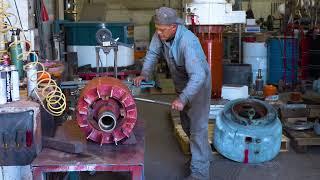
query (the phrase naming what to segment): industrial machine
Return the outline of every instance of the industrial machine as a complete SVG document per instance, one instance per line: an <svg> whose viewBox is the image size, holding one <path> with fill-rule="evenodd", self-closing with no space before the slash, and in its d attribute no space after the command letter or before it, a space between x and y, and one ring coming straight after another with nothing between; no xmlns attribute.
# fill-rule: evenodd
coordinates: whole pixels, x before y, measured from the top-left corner
<svg viewBox="0 0 320 180"><path fill-rule="evenodd" d="M115 39L119 38L118 43L119 47L117 52L118 60L118 67L126 67L134 64L133 35L133 31L134 27L133 24L127 23L116 23L94 22L79 22L59 21L55 21L55 34L61 36L65 36L65 42L62 41L63 37L57 38L55 39L60 39L60 42L56 40L56 48L57 54L61 54L60 55L59 59L64 59L63 54L57 52L67 50L67 52L76 52L78 61L78 67L89 65L94 68L96 67L96 62L91 60L94 57L96 57L96 46L100 46L99 42L97 41L96 34L100 29L107 29L109 32L105 38L109 37L113 37ZM107 56L104 56L102 51L98 51L101 58L101 67L113 67L115 63L113 63L115 54L112 50ZM64 46L66 46L64 50Z"/></svg>
<svg viewBox="0 0 320 180"><path fill-rule="evenodd" d="M119 39L120 38L114 39L113 40L112 33L107 28L103 26L103 28L98 30L96 33L96 39L99 45L99 46L96 47L96 67L97 71L95 72L99 73L100 71L100 64L102 67L102 62L99 54L101 49L105 53L106 57L106 65L114 63L113 64L114 77L117 78L118 66L118 55L119 43L117 42ZM114 57L113 61L108 60L108 54L112 51L114 55L112 56Z"/></svg>
<svg viewBox="0 0 320 180"><path fill-rule="evenodd" d="M137 110L135 102L128 87L119 80L114 78L106 77L102 77L89 81L88 84L83 89L79 98L77 109L77 121L79 126L86 134L88 139L103 144L109 144L111 143L118 144L118 142L123 141L131 136L132 132L137 120Z"/></svg>
<svg viewBox="0 0 320 180"><path fill-rule="evenodd" d="M226 104L224 110L219 115L216 120L216 124L214 132L214 145L217 151L224 156L234 161L248 163L259 163L271 160L279 153L281 144L282 134L282 126L275 110L272 106L262 101L253 99L237 99Z"/></svg>
<svg viewBox="0 0 320 180"><path fill-rule="evenodd" d="M223 64L222 60L223 56L223 41L222 34L225 25L245 23L245 11L232 11L232 4L227 2L226 0L194 0L190 1L186 1L185 12L185 18L186 24L190 26L192 30L198 37L202 46L207 57L208 62L211 68L212 80L212 98L220 98L221 94L223 71Z"/></svg>

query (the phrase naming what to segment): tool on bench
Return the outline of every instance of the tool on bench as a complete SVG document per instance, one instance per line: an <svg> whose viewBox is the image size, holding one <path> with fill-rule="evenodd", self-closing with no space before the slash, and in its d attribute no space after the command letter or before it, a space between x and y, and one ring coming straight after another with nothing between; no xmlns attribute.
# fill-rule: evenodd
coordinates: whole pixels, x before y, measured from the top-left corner
<svg viewBox="0 0 320 180"><path fill-rule="evenodd" d="M56 150L63 152L77 154L83 153L85 150L86 144L85 144L80 141L68 141L55 137L56 131L59 124L57 121L58 119L44 110L43 108L40 109L41 113L42 123L41 122L42 136L42 147L44 148L48 148Z"/></svg>
<svg viewBox="0 0 320 180"><path fill-rule="evenodd" d="M62 90L63 89L75 89L84 87L87 83L89 81L83 80L79 80L77 81L67 81L61 82L60 86Z"/></svg>
<svg viewBox="0 0 320 180"><path fill-rule="evenodd" d="M148 88L155 87L155 81L142 81L140 85L140 86L137 87L141 88ZM133 82L132 83L131 81L132 85L134 85Z"/></svg>
<svg viewBox="0 0 320 180"><path fill-rule="evenodd" d="M85 150L85 145L79 141L67 141L56 139L57 138L47 137L43 136L42 139L43 147L52 149L68 153L79 154L83 153Z"/></svg>
<svg viewBox="0 0 320 180"><path fill-rule="evenodd" d="M133 81L123 81L125 85L126 84L131 91L133 87L139 88L141 89L146 88L150 88L155 87L155 81L141 81L141 82L140 86L135 86Z"/></svg>

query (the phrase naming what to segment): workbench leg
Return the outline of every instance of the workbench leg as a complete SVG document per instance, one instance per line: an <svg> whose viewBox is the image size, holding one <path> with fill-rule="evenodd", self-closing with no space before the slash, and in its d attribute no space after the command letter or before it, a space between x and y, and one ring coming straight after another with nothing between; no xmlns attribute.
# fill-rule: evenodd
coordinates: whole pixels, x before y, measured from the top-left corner
<svg viewBox="0 0 320 180"><path fill-rule="evenodd" d="M135 166L131 168L131 179L134 180L143 180L143 166Z"/></svg>
<svg viewBox="0 0 320 180"><path fill-rule="evenodd" d="M33 180L44 180L45 178L44 179L44 174L41 170L41 168L33 168L32 171Z"/></svg>

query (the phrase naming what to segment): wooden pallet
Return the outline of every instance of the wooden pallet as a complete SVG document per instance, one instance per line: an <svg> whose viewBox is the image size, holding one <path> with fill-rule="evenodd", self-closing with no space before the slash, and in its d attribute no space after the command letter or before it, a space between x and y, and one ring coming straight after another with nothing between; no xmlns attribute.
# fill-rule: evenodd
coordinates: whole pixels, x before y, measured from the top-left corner
<svg viewBox="0 0 320 180"><path fill-rule="evenodd" d="M290 138L291 144L293 148L296 152L304 153L307 152L308 148L312 146L319 146L320 144L320 135L316 135L313 130L314 129L310 130L299 131L291 130L287 128L285 128L285 131L288 137Z"/></svg>
<svg viewBox="0 0 320 180"><path fill-rule="evenodd" d="M181 124L179 124L174 128L174 132L177 139L179 143L180 147L182 151L185 155L190 155L190 152L189 139L185 132L183 130ZM213 154L215 154L218 152L214 149L212 140L213 136L212 130L214 127L213 123L209 123L208 130L208 140L211 146Z"/></svg>
<svg viewBox="0 0 320 180"><path fill-rule="evenodd" d="M181 149L184 154L189 155L190 155L190 152L189 139L185 132L184 132L182 127L180 121L179 113L172 111L171 114L171 118L173 125L174 133L179 143ZM209 121L208 128L208 140L211 146L213 155L218 153L214 148L212 140L213 140L214 134L214 123L211 121ZM290 142L288 138L284 135L282 135L282 139L281 143L280 152L286 152L289 150L289 146Z"/></svg>

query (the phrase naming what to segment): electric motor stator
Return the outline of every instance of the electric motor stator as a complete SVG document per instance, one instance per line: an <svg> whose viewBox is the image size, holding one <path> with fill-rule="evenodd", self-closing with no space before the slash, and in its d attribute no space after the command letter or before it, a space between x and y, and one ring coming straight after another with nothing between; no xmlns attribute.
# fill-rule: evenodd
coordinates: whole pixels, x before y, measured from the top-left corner
<svg viewBox="0 0 320 180"><path fill-rule="evenodd" d="M216 119L216 123L214 133L214 145L217 151L225 157L238 162L255 163L259 163L271 160L279 153L281 145L282 133L282 126L275 109L270 105L262 101L253 99L237 99L239 100L230 101Z"/></svg>

